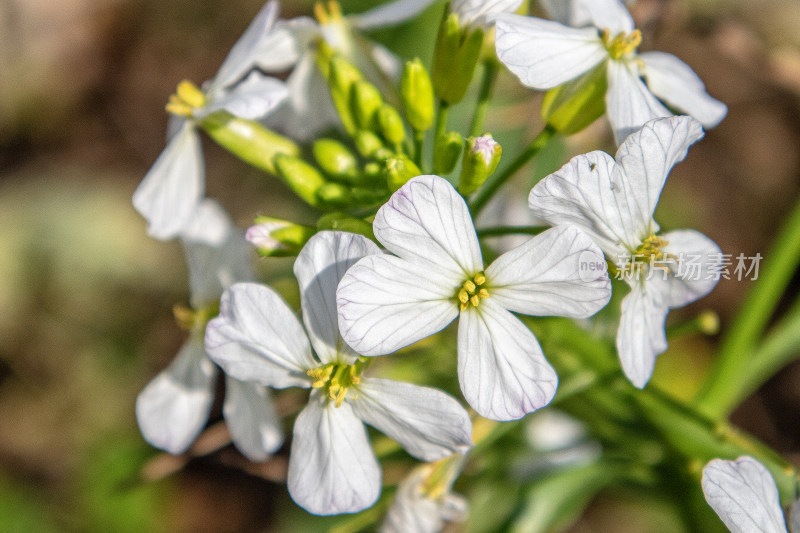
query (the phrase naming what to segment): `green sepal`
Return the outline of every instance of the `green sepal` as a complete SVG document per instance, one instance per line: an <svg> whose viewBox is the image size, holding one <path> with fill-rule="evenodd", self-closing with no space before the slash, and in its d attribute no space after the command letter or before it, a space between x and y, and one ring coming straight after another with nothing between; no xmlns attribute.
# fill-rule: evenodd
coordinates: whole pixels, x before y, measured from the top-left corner
<svg viewBox="0 0 800 533"><path fill-rule="evenodd" d="M414 130L422 132L426 131L432 127L434 122L435 105L432 81L428 72L419 58L406 62L401 80L401 95L407 119Z"/></svg>
<svg viewBox="0 0 800 533"><path fill-rule="evenodd" d="M242 160L273 175L277 175L275 160L276 156L281 155L296 156L300 154L300 147L291 140L266 128L256 121L249 120L236 117L225 111L217 111L199 120L198 125L218 144Z"/></svg>
<svg viewBox="0 0 800 533"><path fill-rule="evenodd" d="M502 147L492 139L491 135L487 134L479 138L471 137L466 140L461 173L458 184L459 193L466 196L476 191L496 170L502 155ZM487 146L491 151L488 162L481 146Z"/></svg>
<svg viewBox="0 0 800 533"><path fill-rule="evenodd" d="M376 240L373 231L372 224L362 219L355 218L343 213L330 213L323 216L317 221L317 229L320 231L345 231L362 235L374 241Z"/></svg>
<svg viewBox="0 0 800 533"><path fill-rule="evenodd" d="M450 131L436 139L434 150L433 165L434 173L441 176L448 174L453 171L460 157L464 143L464 139L458 132Z"/></svg>
<svg viewBox="0 0 800 533"><path fill-rule="evenodd" d="M274 230L270 231L269 237L276 242L272 246L266 247L254 243L258 254L263 257L285 257L296 256L305 244L317 231L314 227L305 226L284 220L266 216L260 216L255 219L255 225L264 224L270 224L275 226Z"/></svg>
<svg viewBox="0 0 800 533"><path fill-rule="evenodd" d="M399 155L386 159L385 164L385 169L386 181L389 189L392 193L401 187L409 180L414 177L421 175L421 171L415 163L405 155Z"/></svg>
<svg viewBox="0 0 800 533"><path fill-rule="evenodd" d="M327 183L322 173L313 166L298 157L281 154L275 157L275 164L278 176L302 199L308 204L316 207L320 205L320 201L317 195L318 190Z"/></svg>
<svg viewBox="0 0 800 533"><path fill-rule="evenodd" d="M383 99L379 90L372 84L364 80L360 80L353 85L352 92L352 110L360 129L369 130L375 128L375 120L376 114L383 104Z"/></svg>
<svg viewBox="0 0 800 533"><path fill-rule="evenodd" d="M397 147L401 146L406 137L405 127L402 119L400 115L394 107L389 104L383 104L378 111L377 115L380 132L387 141Z"/></svg>
<svg viewBox="0 0 800 533"><path fill-rule="evenodd" d="M561 85L546 92L542 105L541 113L544 120L548 123L558 132L565 135L570 135L581 131L606 112L605 97L607 90L607 65L603 63L589 73L574 80Z"/></svg>
<svg viewBox="0 0 800 533"><path fill-rule="evenodd" d="M484 32L481 28L461 27L457 13L450 13L440 24L434 55L432 80L435 93L438 98L452 105L462 100L473 77L482 49L484 38Z"/></svg>
<svg viewBox="0 0 800 533"><path fill-rule="evenodd" d="M313 154L315 159L322 170L332 178L351 183L358 181L359 175L358 160L349 148L340 142L333 139L323 138L314 142L313 147Z"/></svg>

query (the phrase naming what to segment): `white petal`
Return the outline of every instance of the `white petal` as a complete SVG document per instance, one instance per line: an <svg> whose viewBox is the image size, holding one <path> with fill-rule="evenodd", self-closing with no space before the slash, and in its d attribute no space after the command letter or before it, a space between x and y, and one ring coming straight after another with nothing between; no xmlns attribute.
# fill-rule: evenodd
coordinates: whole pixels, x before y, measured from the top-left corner
<svg viewBox="0 0 800 533"><path fill-rule="evenodd" d="M704 84L692 69L685 63L678 58L671 54L655 51L641 53L639 57L644 63L642 74L646 81L647 85L654 95L671 106L697 119L707 128L715 127L726 116L728 106L707 94Z"/></svg>
<svg viewBox="0 0 800 533"><path fill-rule="evenodd" d="M454 0L451 4L451 11L459 14L459 21L462 26L468 25L473 26L484 26L496 15L502 13L512 13L518 9L522 3L522 0Z"/></svg>
<svg viewBox="0 0 800 533"><path fill-rule="evenodd" d="M279 12L279 5L277 1L270 1L262 7L248 27L232 48L217 73L212 83L212 91L222 89L236 83L250 70L255 66L256 55L259 49L261 41L268 35L276 20Z"/></svg>
<svg viewBox="0 0 800 533"><path fill-rule="evenodd" d="M465 453L472 445L471 435L472 427L468 413L455 399L439 390L385 379L363 378L362 383L357 386L357 397L350 400L354 414L364 422L376 428L402 445L408 453L423 461L435 461L456 453Z"/></svg>
<svg viewBox="0 0 800 533"><path fill-rule="evenodd" d="M470 214L465 202L448 181L438 176L424 175L413 178L392 195L389 201L379 209L373 224L375 236L390 251L401 258L426 266L435 272L442 272L462 282L483 269L481 252Z"/></svg>
<svg viewBox="0 0 800 533"><path fill-rule="evenodd" d="M220 313L218 317L210 321L206 329L206 348L208 355L233 378L258 383L276 388L297 387L310 387L311 380L305 373L320 364L313 358L306 334L296 317L279 295L267 286L254 283L237 283L224 292L220 304Z"/></svg>
<svg viewBox="0 0 800 533"><path fill-rule="evenodd" d="M278 20L269 32L259 41L255 58L255 62L259 69L265 72L282 72L297 64L308 45L319 32L318 23L309 17L297 17L287 20Z"/></svg>
<svg viewBox="0 0 800 533"><path fill-rule="evenodd" d="M449 279L438 273L393 256L367 256L349 269L342 279L337 292L337 304L339 316L339 326L343 339L357 352L364 355L384 355L395 351L441 330L458 316L458 308L454 298L462 281Z"/></svg>
<svg viewBox="0 0 800 533"><path fill-rule="evenodd" d="M144 438L152 445L173 454L179 454L186 451L205 426L213 400L216 369L205 353L201 339L190 339L183 346L170 366L155 377L138 395L136 403L136 413L137 421Z"/></svg>
<svg viewBox="0 0 800 533"><path fill-rule="evenodd" d="M678 258L677 266L672 268L671 275L667 276L657 276L658 272L654 272L653 280L648 280L648 286L652 281L663 286L656 289L662 292L665 304L672 308L680 307L699 299L708 294L714 288L718 281L718 276L714 274L719 271L723 256L719 247L705 235L692 230L677 230L660 236L669 243L663 249L664 253Z"/></svg>
<svg viewBox="0 0 800 533"><path fill-rule="evenodd" d="M587 17L595 27L604 30L608 29L612 36L622 33L631 33L635 28L633 19L624 4L619 0L569 0L573 5L573 11L574 15ZM576 22L580 20L576 18Z"/></svg>
<svg viewBox="0 0 800 533"><path fill-rule="evenodd" d="M381 470L370 447L364 425L353 413L347 401L337 408L316 390L311 393L310 401L297 418L294 427L287 482L290 495L297 504L314 514L327 515L356 512L369 507L377 500L381 487Z"/></svg>
<svg viewBox="0 0 800 533"><path fill-rule="evenodd" d="M304 323L315 352L323 363L336 362L343 360L351 360L358 356L343 342L339 333L338 316L336 304L336 289L346 271L360 259L368 255L381 254L380 249L371 241L365 237L350 233L325 231L317 234L309 240L299 254L294 265L294 273L298 281L300 290Z"/></svg>
<svg viewBox="0 0 800 533"><path fill-rule="evenodd" d="M226 388L223 406L223 415L234 444L240 452L252 461L263 462L282 445L284 439L280 424L268 391L260 385L243 382L226 376Z"/></svg>
<svg viewBox="0 0 800 533"><path fill-rule="evenodd" d="M447 492L443 495L438 497L430 497L424 492L425 486L433 472L433 464L424 464L415 468L400 484L391 506L380 529L380 533L439 533L444 526L445 521L461 522L466 520L468 509L467 504L463 497Z"/></svg>
<svg viewBox="0 0 800 533"><path fill-rule="evenodd" d="M382 4L361 14L348 16L347 20L352 26L361 30L369 30L382 28L402 23L414 17L419 14L438 0L397 0Z"/></svg>
<svg viewBox="0 0 800 533"><path fill-rule="evenodd" d="M616 344L623 371L634 386L643 389L653 374L656 357L667 349L667 343L664 324L669 310L663 299L663 295L658 290L650 290L649 283L636 283L622 301L620 324L617 335Z"/></svg>
<svg viewBox="0 0 800 533"><path fill-rule="evenodd" d="M177 237L190 221L204 193L205 179L201 144L193 124L186 120L180 132L174 135L135 191L133 197L133 206L148 222L148 235L158 240L167 240Z"/></svg>
<svg viewBox="0 0 800 533"><path fill-rule="evenodd" d="M587 234L571 226L561 226L547 231L531 239L524 244L502 255L487 268L486 273L491 298L508 310L530 315L546 316L550 315L585 318L594 314L607 304L611 295L611 288L602 252ZM591 270L588 266L601 265L603 269Z"/></svg>
<svg viewBox="0 0 800 533"><path fill-rule="evenodd" d="M555 394L558 379L556 373L544 357L538 342L529 329L524 326L520 320L498 305L492 303L491 296L481 302L478 309L469 309L461 314L458 335L458 372L462 391L470 406L482 416L490 419L504 421L517 419L548 404Z"/></svg>
<svg viewBox="0 0 800 533"><path fill-rule="evenodd" d="M637 67L634 62L617 61L613 60L608 62L608 89L606 95L607 114L612 127L617 144L621 144L628 136L638 130L647 122L655 118L672 116L672 113L659 102L640 78Z"/></svg>
<svg viewBox="0 0 800 533"><path fill-rule="evenodd" d="M226 211L216 201L209 199L204 199L197 207L188 223L181 233L180 237L185 244L200 244L208 246L220 246L228 239L235 226Z"/></svg>
<svg viewBox="0 0 800 533"><path fill-rule="evenodd" d="M529 196L529 205L535 216L553 225L574 225L588 233L612 260L623 255L630 249L635 249L651 231L651 217L645 193L640 186L634 187L635 182L621 175L614 160L605 152L595 151L573 158L559 170L539 182L532 190Z"/></svg>
<svg viewBox="0 0 800 533"><path fill-rule="evenodd" d="M223 92L220 96L214 97L210 104L202 109L202 115L206 115L219 110L224 110L235 116L246 119L256 120L262 118L275 108L288 97L288 90L285 83L275 78L267 76L258 72L253 72L243 81L231 89Z"/></svg>
<svg viewBox="0 0 800 533"><path fill-rule="evenodd" d="M789 516L789 531L792 533L800 533L800 500L796 500L790 507Z"/></svg>
<svg viewBox="0 0 800 533"><path fill-rule="evenodd" d="M242 231L232 230L225 241L217 246L212 246L184 241L184 250L186 255L189 273L189 281L192 306L196 309L217 301L225 289L237 282L250 281L254 278L252 250L245 240Z"/></svg>
<svg viewBox="0 0 800 533"><path fill-rule="evenodd" d="M608 54L599 37L597 30L593 28L576 29L568 27L553 21L510 14L501 14L496 16L496 47L498 59L528 87L541 90L553 88L584 74L608 58Z"/></svg>
<svg viewBox="0 0 800 533"><path fill-rule="evenodd" d="M699 122L688 116L677 116L648 121L642 128L626 138L617 151L616 158L625 175L624 182L629 182L629 188L649 220L652 216L667 177L672 167L686 157L689 147L705 135Z"/></svg>
<svg viewBox="0 0 800 533"><path fill-rule="evenodd" d="M703 470L702 485L706 499L732 533L786 533L786 529L777 489L774 480L767 469L760 463L751 457L743 456L734 461L728 461L717 459L710 461Z"/></svg>

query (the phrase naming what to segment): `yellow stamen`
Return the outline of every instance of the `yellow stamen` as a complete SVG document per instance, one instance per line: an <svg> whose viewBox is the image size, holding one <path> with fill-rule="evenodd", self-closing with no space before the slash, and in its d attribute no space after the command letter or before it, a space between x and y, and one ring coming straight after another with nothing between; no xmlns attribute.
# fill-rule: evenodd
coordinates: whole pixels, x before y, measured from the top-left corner
<svg viewBox="0 0 800 533"><path fill-rule="evenodd" d="M191 308L178 304L173 307L173 315L180 328L186 330L191 330L195 323L196 314Z"/></svg>
<svg viewBox="0 0 800 533"><path fill-rule="evenodd" d="M320 2L315 3L313 10L315 17L320 24L323 25L329 23L329 18L328 13L325 9L324 5Z"/></svg>
<svg viewBox="0 0 800 533"><path fill-rule="evenodd" d="M642 39L641 31L637 29L628 35L622 32L612 37L610 31L608 29L603 30L602 39L612 59L620 59L636 50L641 43Z"/></svg>
<svg viewBox="0 0 800 533"><path fill-rule="evenodd" d="M480 273L479 273L474 276L474 282L478 285L482 285L486 282L486 278L484 274Z"/></svg>
<svg viewBox="0 0 800 533"><path fill-rule="evenodd" d="M331 19L335 21L343 18L341 7L338 1L332 0L328 2L328 10Z"/></svg>
<svg viewBox="0 0 800 533"><path fill-rule="evenodd" d="M364 360L360 358L353 365L349 365L340 363L330 363L317 368L308 370L306 374L314 379L312 387L318 389L325 389L325 393L328 398L333 401L336 407L340 407L347 397L355 398L355 392L352 386L357 385L361 382L361 375L366 365Z"/></svg>
<svg viewBox="0 0 800 533"><path fill-rule="evenodd" d="M476 284L472 281L468 280L466 281L465 281L463 286L466 291L471 294L475 292L476 286Z"/></svg>
<svg viewBox="0 0 800 533"><path fill-rule="evenodd" d="M466 289L462 288L458 293L458 297L459 301L463 304L466 304L469 300L469 294Z"/></svg>
<svg viewBox="0 0 800 533"><path fill-rule="evenodd" d="M169 113L178 116L187 117L191 117L196 109L206 106L206 98L203 92L195 85L191 81L183 80L178 85L175 94L171 95L165 108Z"/></svg>
<svg viewBox="0 0 800 533"><path fill-rule="evenodd" d="M489 291L482 285L486 283L486 276L482 273L478 273L471 279L466 280L456 294L456 298L459 303L460 310L463 311L472 306L477 307L481 299L489 297Z"/></svg>

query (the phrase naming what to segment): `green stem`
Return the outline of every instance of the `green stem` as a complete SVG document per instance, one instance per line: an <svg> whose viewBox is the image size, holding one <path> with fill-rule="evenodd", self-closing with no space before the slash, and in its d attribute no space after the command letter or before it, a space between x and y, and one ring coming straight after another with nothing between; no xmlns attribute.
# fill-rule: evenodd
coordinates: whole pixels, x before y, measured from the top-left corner
<svg viewBox="0 0 800 533"><path fill-rule="evenodd" d="M424 131L414 130L413 144L414 162L421 170L423 167L423 146L426 132Z"/></svg>
<svg viewBox="0 0 800 533"><path fill-rule="evenodd" d="M768 377L751 371L753 365L762 366L761 362L755 360L756 347L800 260L800 203L798 203L774 243L771 251L764 263L762 272L728 330L713 366L695 400L707 416L717 419L726 418L743 397L742 391L755 389Z"/></svg>
<svg viewBox="0 0 800 533"><path fill-rule="evenodd" d="M537 235L549 228L546 226L502 226L500 227L491 227L478 229L477 232L479 238L484 238L518 234L527 235Z"/></svg>
<svg viewBox="0 0 800 533"><path fill-rule="evenodd" d="M477 136L481 134L483 126L499 70L498 63L494 58L483 61L484 69L477 104L470 128L470 136Z"/></svg>
<svg viewBox="0 0 800 533"><path fill-rule="evenodd" d="M447 129L447 125L449 110L450 107L448 103L440 99L435 125L435 129L434 144L438 139L444 135Z"/></svg>
<svg viewBox="0 0 800 533"><path fill-rule="evenodd" d="M516 159L501 173L495 174L486 181L483 186L476 194L470 205L470 210L474 219L499 189L518 171L536 156L548 143L556 133L555 129L548 124Z"/></svg>

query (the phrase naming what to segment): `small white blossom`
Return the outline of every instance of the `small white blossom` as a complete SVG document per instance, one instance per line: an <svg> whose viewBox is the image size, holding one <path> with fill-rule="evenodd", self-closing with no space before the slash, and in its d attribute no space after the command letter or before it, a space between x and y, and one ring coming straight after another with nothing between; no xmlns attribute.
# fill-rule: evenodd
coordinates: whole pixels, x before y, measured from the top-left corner
<svg viewBox="0 0 800 533"><path fill-rule="evenodd" d="M452 484L460 472L464 461L464 456L444 459L436 463L423 464L415 468L400 484L391 506L380 529L380 533L439 533L447 522L462 522L466 520L468 512L468 502L461 496L451 492Z"/></svg>
<svg viewBox="0 0 800 533"><path fill-rule="evenodd" d="M451 4L451 11L459 15L459 23L463 26L468 25L474 27L481 27L486 28L491 27L495 16L502 13L511 13L517 10L523 4L522 0L453 0Z"/></svg>
<svg viewBox="0 0 800 533"><path fill-rule="evenodd" d="M509 14L496 15L496 46L498 57L526 86L541 90L551 89L588 73L602 64L606 65L608 84L606 99L607 113L618 144L649 120L674 114L658 100L694 117L709 128L718 124L727 112L726 106L708 95L702 82L689 66L673 55L658 51L640 53L636 51L641 39L641 33L635 29L633 20L621 0L575 0L569 4L570 12L561 14L582 27L571 27L549 20Z"/></svg>
<svg viewBox="0 0 800 533"><path fill-rule="evenodd" d="M768 470L759 461L747 456L743 456L733 461L714 459L703 468L702 487L706 500L732 533L786 533L787 530L776 484ZM800 533L800 529L796 529L794 505L790 530L794 533Z"/></svg>
<svg viewBox="0 0 800 533"><path fill-rule="evenodd" d="M182 238L188 264L192 311L186 311L191 316L190 335L169 367L157 375L139 394L136 404L136 417L144 438L154 446L174 454L185 452L206 424L213 400L218 370L205 353L203 342L206 319L202 316L214 306L225 288L235 281L253 278L249 247L222 209L214 202L207 200L200 205ZM227 376L223 414L235 445L245 455L253 461L263 461L283 443L283 436L268 393L263 386L240 382Z"/></svg>
<svg viewBox="0 0 800 533"><path fill-rule="evenodd" d="M528 203L536 217L553 225L574 225L585 231L595 240L631 287L631 292L623 299L620 325L616 343L623 370L635 387L643 388L652 375L657 355L666 350L667 344L664 326L669 309L683 306L704 296L712 290L718 280L711 273L722 255L717 245L705 236L693 230L679 230L660 235L653 214L670 169L687 155L688 147L704 135L700 124L690 117L681 116L654 120L626 139L617 151L616 160L604 152L597 151L575 157L558 171L545 178L532 189ZM683 261L690 258L696 259L696 270L686 269Z"/></svg>
<svg viewBox="0 0 800 533"><path fill-rule="evenodd" d="M461 314L458 332L458 372L461 389L470 405L482 416L498 420L516 419L551 402L558 379L533 334L513 313L586 318L601 309L610 299L610 282L604 271L582 281L578 271L579 257L602 260L602 253L587 235L571 227L551 229L501 256L484 270L479 243L465 201L444 178L429 175L415 177L398 190L378 212L373 223L375 236L393 255L370 255L346 272L337 294L341 330L344 340L358 352L369 356L389 354L441 330Z"/></svg>
<svg viewBox="0 0 800 533"><path fill-rule="evenodd" d="M339 336L335 300L336 287L347 268L363 257L381 253L375 244L364 237L340 232L320 232L309 241L298 256L294 269L300 288L304 329L292 311L274 291L265 285L250 283L235 284L223 294L219 316L208 324L205 343L209 354L230 376L277 388L296 387L313 388L308 404L295 420L287 483L290 495L300 506L315 514L334 514L356 512L373 505L380 492L381 476L379 465L371 449L363 423L375 427L398 442L411 454L424 461L434 461L455 453L465 452L471 445L471 424L468 415L455 399L437 390L405 383L362 376L366 364Z"/></svg>
<svg viewBox="0 0 800 533"><path fill-rule="evenodd" d="M201 145L194 121L216 111L224 110L238 117L250 119L262 118L286 98L288 91L283 82L252 70L257 66L266 67L262 52L265 47L276 53L273 44L283 38L272 33L277 14L278 4L273 1L265 5L242 36L233 47L214 78L204 84L202 91L189 82L182 82L167 108L173 114L167 146L150 169L134 193L133 206L148 222L148 235L159 240L169 240L179 236L190 220L205 195L205 173ZM282 57L275 66L285 65Z"/></svg>

